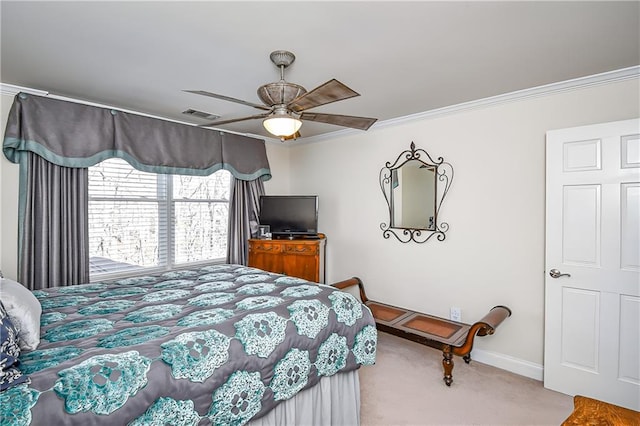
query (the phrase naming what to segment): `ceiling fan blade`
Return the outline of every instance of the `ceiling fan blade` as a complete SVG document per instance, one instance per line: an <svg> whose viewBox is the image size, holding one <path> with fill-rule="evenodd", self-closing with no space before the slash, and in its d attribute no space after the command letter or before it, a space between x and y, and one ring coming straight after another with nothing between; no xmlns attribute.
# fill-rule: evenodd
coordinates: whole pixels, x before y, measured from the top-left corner
<svg viewBox="0 0 640 426"><path fill-rule="evenodd" d="M336 125L363 130L368 130L377 120L376 118L372 118L352 116L333 114L306 112L301 114L301 119L303 120L312 121Z"/></svg>
<svg viewBox="0 0 640 426"><path fill-rule="evenodd" d="M267 117L270 113L265 113L263 114L234 118L223 120L219 120L212 122L204 124L199 125L199 127L212 127L225 124L248 120L263 118Z"/></svg>
<svg viewBox="0 0 640 426"><path fill-rule="evenodd" d="M310 91L305 94L300 96L289 103L288 107L295 112L300 112L308 109L338 101L358 96L360 95L342 83L335 79L332 79Z"/></svg>
<svg viewBox="0 0 640 426"><path fill-rule="evenodd" d="M281 138L282 141L293 140L300 138L301 136L300 132L297 132L292 135L288 136L285 136Z"/></svg>
<svg viewBox="0 0 640 426"><path fill-rule="evenodd" d="M199 90L183 90L186 92L215 98L245 105L260 109L267 110L271 110L271 107L263 105L253 103L235 98L227 96Z"/></svg>

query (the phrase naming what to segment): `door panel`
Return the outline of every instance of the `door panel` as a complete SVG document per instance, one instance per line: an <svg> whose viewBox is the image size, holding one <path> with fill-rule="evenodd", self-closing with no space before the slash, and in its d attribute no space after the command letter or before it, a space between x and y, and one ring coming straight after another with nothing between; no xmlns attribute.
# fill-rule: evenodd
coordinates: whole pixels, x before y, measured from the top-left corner
<svg viewBox="0 0 640 426"><path fill-rule="evenodd" d="M567 172L571 171L594 170L601 170L601 143L600 139L593 139L595 140L570 142L563 145L564 153L563 157L564 163L564 171Z"/></svg>
<svg viewBox="0 0 640 426"><path fill-rule="evenodd" d="M640 386L640 361L636 355L640 352L638 334L638 318L640 318L640 298L626 295L622 295L620 303L620 365L618 379Z"/></svg>
<svg viewBox="0 0 640 426"><path fill-rule="evenodd" d="M640 271L640 245L638 244L640 232L640 185L636 183L623 183L621 186L621 221L622 225L621 256L621 269L631 271Z"/></svg>
<svg viewBox="0 0 640 426"><path fill-rule="evenodd" d="M601 208L600 195L600 185L570 185L564 187L563 207L562 245L563 263L581 265L600 266L600 236L601 232L600 215Z"/></svg>
<svg viewBox="0 0 640 426"><path fill-rule="evenodd" d="M640 141L640 119L617 122L547 132L547 155L545 287L545 346L544 379L545 387L571 395L580 394L640 411ZM552 268L558 271L551 276Z"/></svg>
<svg viewBox="0 0 640 426"><path fill-rule="evenodd" d="M597 373L598 368L599 338L598 334L599 326L599 292L590 291L565 287L563 291L562 302L562 364L587 371ZM591 324L584 328L583 324Z"/></svg>

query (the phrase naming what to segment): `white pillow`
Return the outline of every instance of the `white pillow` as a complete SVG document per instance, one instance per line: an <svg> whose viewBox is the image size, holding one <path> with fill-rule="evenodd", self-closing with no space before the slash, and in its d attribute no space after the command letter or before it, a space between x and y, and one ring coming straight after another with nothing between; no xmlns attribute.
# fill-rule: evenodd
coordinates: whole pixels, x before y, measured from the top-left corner
<svg viewBox="0 0 640 426"><path fill-rule="evenodd" d="M19 345L22 350L32 350L36 349L40 342L40 320L42 311L41 304L31 291L19 283L5 278L0 278L0 299L6 310L8 315L18 332L18 341Z"/></svg>

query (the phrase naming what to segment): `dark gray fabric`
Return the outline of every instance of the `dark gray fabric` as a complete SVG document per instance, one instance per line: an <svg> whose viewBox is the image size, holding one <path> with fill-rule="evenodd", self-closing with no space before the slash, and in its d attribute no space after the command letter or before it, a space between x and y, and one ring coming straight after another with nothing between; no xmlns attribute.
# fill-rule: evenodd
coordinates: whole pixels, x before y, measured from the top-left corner
<svg viewBox="0 0 640 426"><path fill-rule="evenodd" d="M53 164L33 153L28 153L25 195L21 201L25 204L19 207L24 214L20 218L20 247L18 281L31 290L89 282L88 215L88 170L84 168L73 168L63 167Z"/></svg>
<svg viewBox="0 0 640 426"><path fill-rule="evenodd" d="M231 191L229 207L229 223L227 253L227 263L241 264L246 265L248 258L248 251L247 239L257 236L257 229L259 222L260 196L265 194L264 185L262 180L245 181L234 179L231 186Z"/></svg>
<svg viewBox="0 0 640 426"><path fill-rule="evenodd" d="M270 179L269 165L263 140L167 121L124 112L44 97L19 93L15 98L8 118L2 151L11 162L18 163L25 152L33 152L53 163L61 166L86 168L108 158L117 157L124 159L137 169L155 173L209 175L220 169L227 169L239 180Z"/></svg>

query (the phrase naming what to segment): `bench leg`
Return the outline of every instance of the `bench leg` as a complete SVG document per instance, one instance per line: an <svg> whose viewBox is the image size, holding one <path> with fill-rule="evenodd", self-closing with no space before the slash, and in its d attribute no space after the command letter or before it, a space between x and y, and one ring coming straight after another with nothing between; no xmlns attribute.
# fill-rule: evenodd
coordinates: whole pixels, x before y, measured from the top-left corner
<svg viewBox="0 0 640 426"><path fill-rule="evenodd" d="M452 372L454 364L450 346L448 346L443 349L443 362L442 360L444 371L444 375L443 379L446 385L450 386L453 381Z"/></svg>
<svg viewBox="0 0 640 426"><path fill-rule="evenodd" d="M470 353L468 354L464 356L463 357L463 361L464 359L465 363L469 364L471 360L471 356Z"/></svg>

